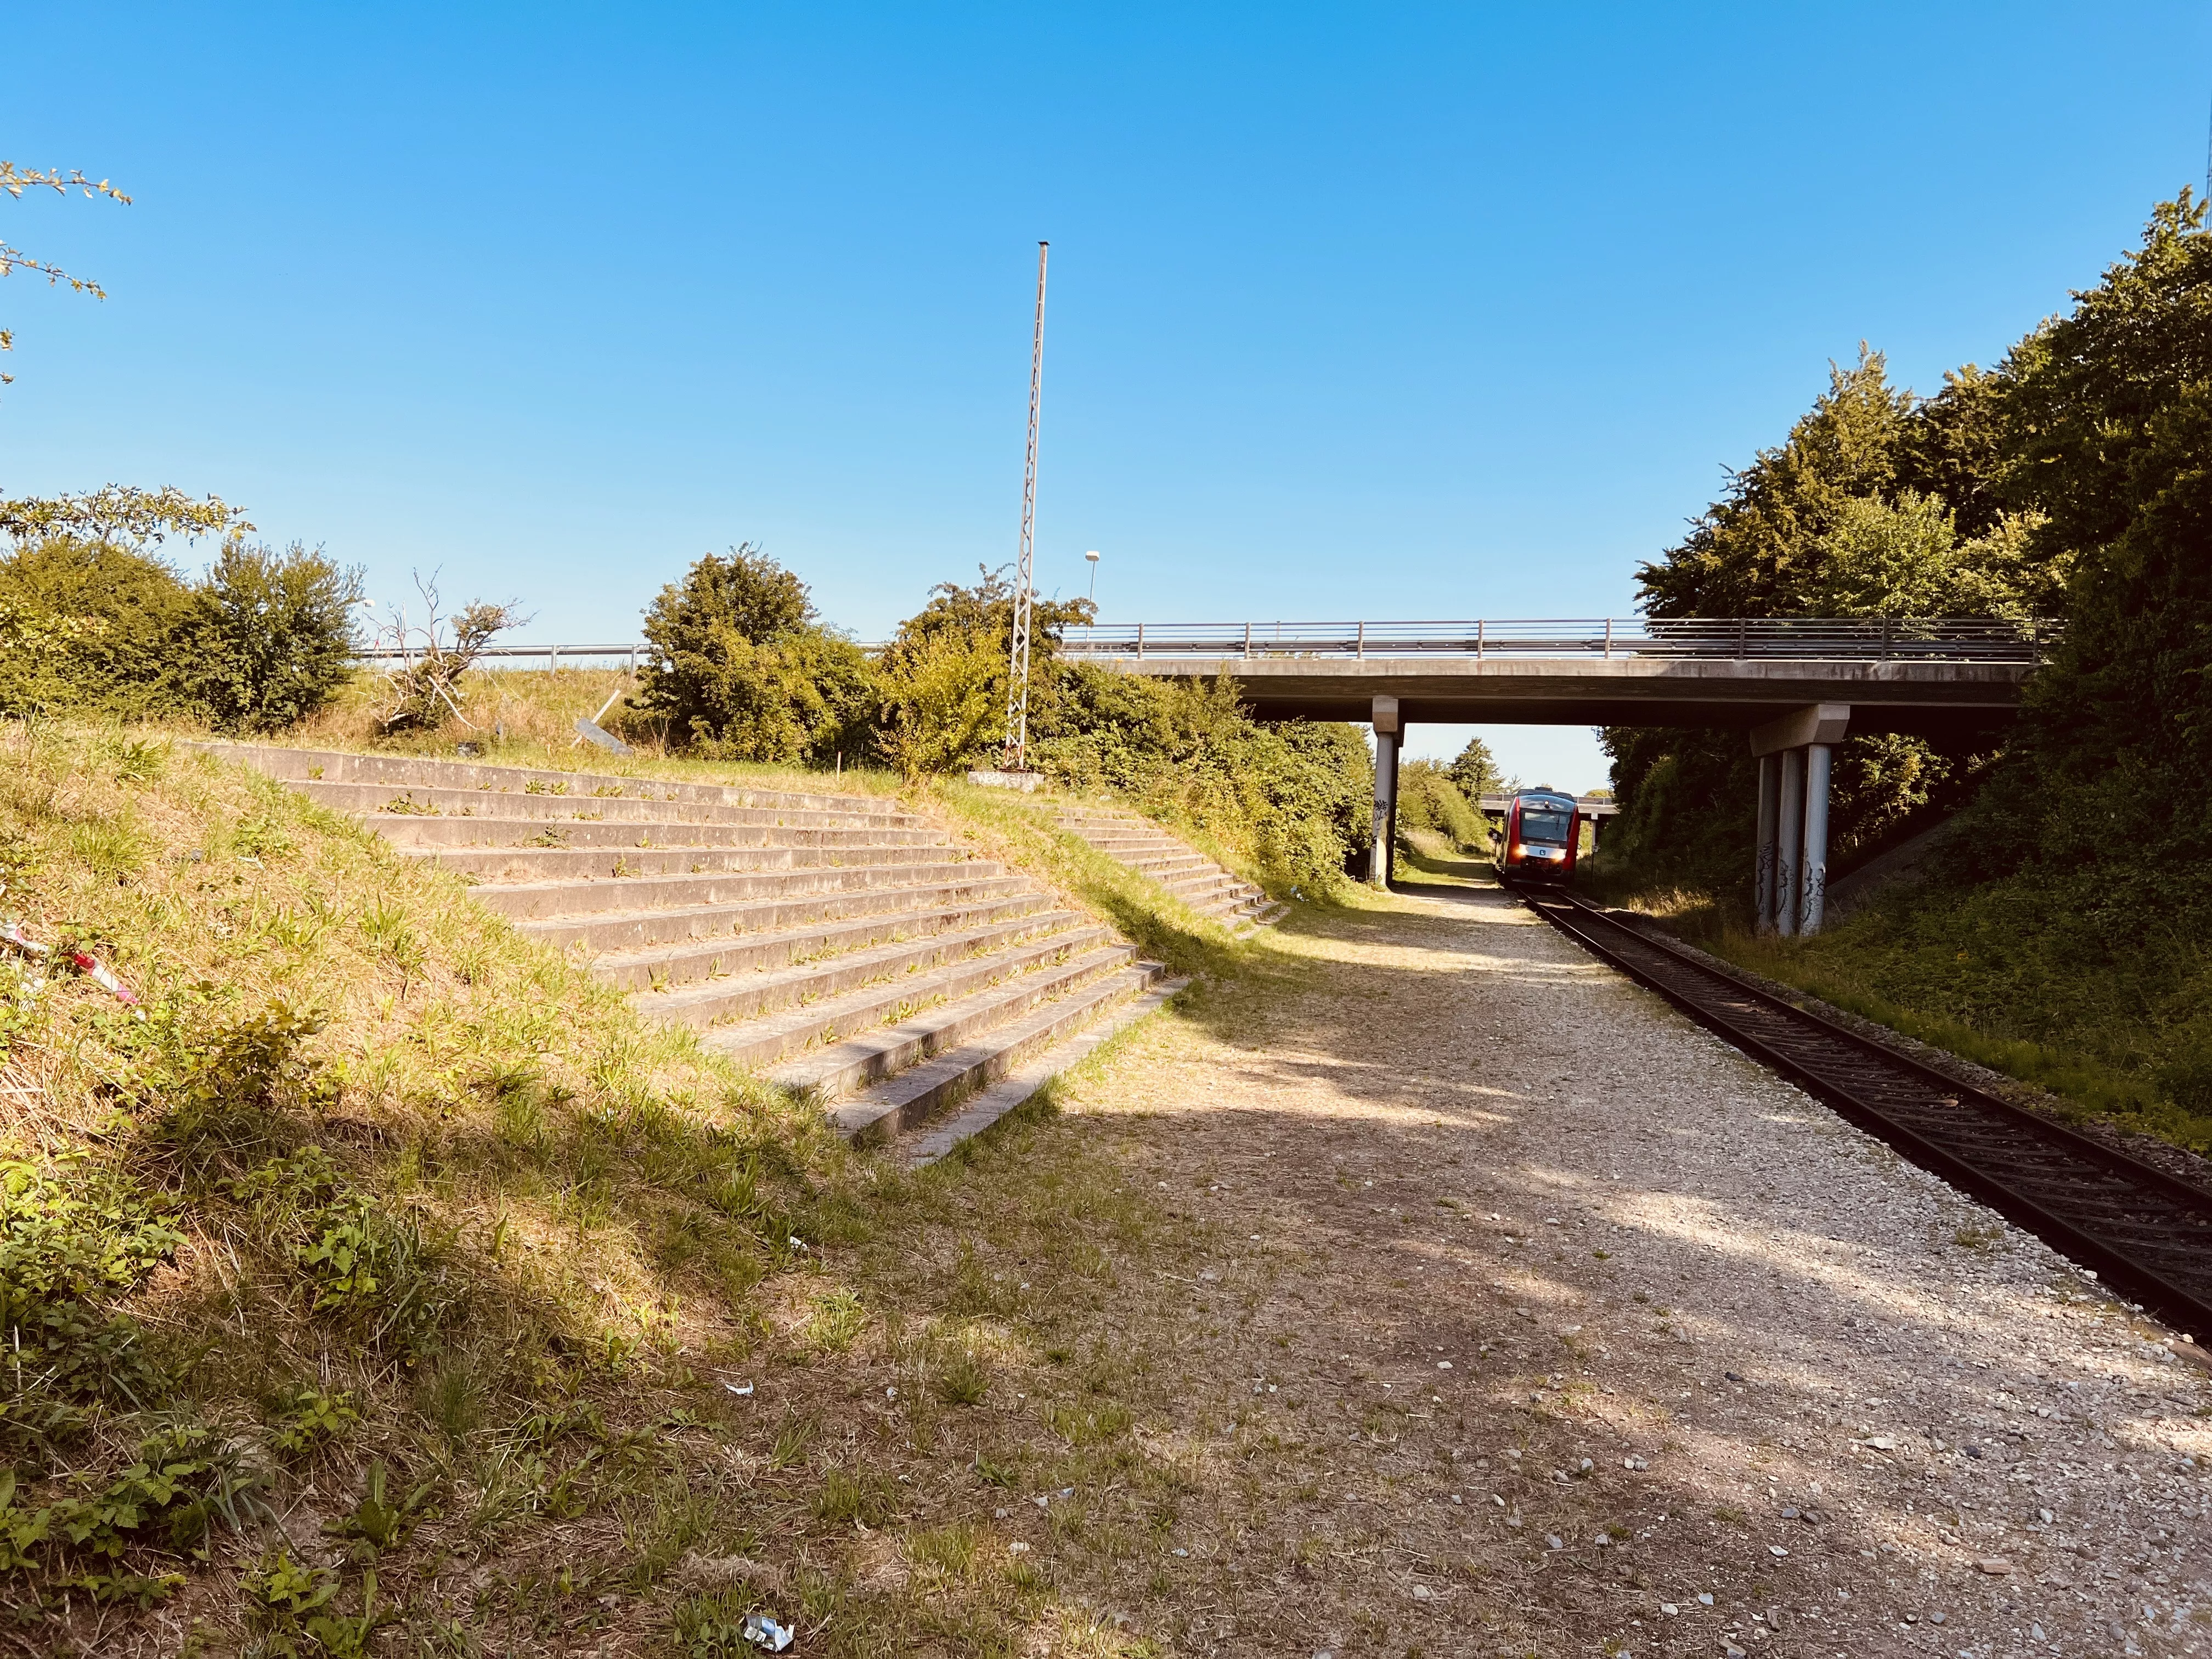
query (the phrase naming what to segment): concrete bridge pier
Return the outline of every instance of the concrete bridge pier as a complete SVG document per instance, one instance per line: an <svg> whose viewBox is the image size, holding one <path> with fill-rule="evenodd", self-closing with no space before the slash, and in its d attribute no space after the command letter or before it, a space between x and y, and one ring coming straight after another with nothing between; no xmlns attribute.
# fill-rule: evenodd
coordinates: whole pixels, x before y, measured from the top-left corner
<svg viewBox="0 0 2212 1659"><path fill-rule="evenodd" d="M1777 926L1777 893L1780 806L1780 759L1774 754L1759 756L1759 774L1754 890L1756 930L1762 934L1772 933Z"/></svg>
<svg viewBox="0 0 2212 1659"><path fill-rule="evenodd" d="M1379 694L1373 697L1370 715L1376 745L1374 772L1373 843L1370 852L1369 879L1373 886L1387 889L1391 879L1399 753L1403 736L1397 698Z"/></svg>
<svg viewBox="0 0 2212 1659"><path fill-rule="evenodd" d="M1832 746L1845 735L1851 711L1848 704L1810 704L1755 728L1750 736L1753 752L1761 761L1755 894L1759 929L1792 937L1818 933L1824 917ZM1770 812L1770 788L1775 805Z"/></svg>

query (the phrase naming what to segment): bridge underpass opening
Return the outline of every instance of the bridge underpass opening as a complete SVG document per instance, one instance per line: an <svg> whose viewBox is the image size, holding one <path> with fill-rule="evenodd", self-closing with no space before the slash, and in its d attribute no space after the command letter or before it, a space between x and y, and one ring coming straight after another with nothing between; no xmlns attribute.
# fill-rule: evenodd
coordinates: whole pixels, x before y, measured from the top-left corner
<svg viewBox="0 0 2212 1659"><path fill-rule="evenodd" d="M1066 654L1138 676L1229 679L1257 718L1368 723L1376 739L1373 882L1387 885L1404 734L1424 725L1622 726L1741 730L1760 761L1755 883L1760 927L1787 935L1818 932L1825 911L1828 786L1832 746L1848 732L1984 733L2014 717L2026 682L2058 634L2055 623L1994 619L1905 618L1638 619L1103 625L1070 633L1061 644Z"/></svg>

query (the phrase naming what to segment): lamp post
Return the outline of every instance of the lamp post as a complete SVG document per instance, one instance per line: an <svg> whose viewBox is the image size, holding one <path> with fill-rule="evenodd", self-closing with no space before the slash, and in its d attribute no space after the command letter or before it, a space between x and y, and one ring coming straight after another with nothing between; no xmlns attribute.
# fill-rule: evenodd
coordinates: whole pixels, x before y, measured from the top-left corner
<svg viewBox="0 0 2212 1659"><path fill-rule="evenodd" d="M1095 635L1095 604L1096 580L1100 555L1096 550L1086 551L1084 556L1090 567L1089 596L1092 607L1092 615L1087 628L1087 638Z"/></svg>

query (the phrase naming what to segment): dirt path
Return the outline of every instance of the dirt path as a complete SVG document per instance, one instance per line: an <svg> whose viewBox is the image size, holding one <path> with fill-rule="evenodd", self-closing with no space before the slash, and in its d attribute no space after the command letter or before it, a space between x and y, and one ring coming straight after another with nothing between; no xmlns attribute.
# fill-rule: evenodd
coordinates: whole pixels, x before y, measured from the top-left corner
<svg viewBox="0 0 2212 1659"><path fill-rule="evenodd" d="M991 1514L1060 1591L1154 1652L1274 1655L2115 1653L2212 1651L2205 1565L2208 1389L2066 1265L1589 960L1492 889L1458 888L1338 917L1283 943L1278 966L1141 1028L1066 1094L1066 1115L974 1157L958 1201L980 1215L1030 1178L1152 1194L1121 1222L1129 1247L1080 1297L1063 1273L1038 1326L1087 1333L1092 1395L1127 1401L1141 1455L1040 1468ZM1028 1398L989 1432L1013 1459L1046 1455L1018 1427ZM1054 1145L1098 1161L1084 1174L1051 1162Z"/></svg>

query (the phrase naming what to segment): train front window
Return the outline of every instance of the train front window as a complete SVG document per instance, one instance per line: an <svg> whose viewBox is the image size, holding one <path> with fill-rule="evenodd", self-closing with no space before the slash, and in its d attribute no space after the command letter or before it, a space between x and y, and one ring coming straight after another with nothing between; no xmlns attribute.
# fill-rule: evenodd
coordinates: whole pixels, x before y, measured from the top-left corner
<svg viewBox="0 0 2212 1659"><path fill-rule="evenodd" d="M1534 810L1524 808L1521 816L1522 839L1526 842L1563 847L1567 842L1571 814L1563 811Z"/></svg>

